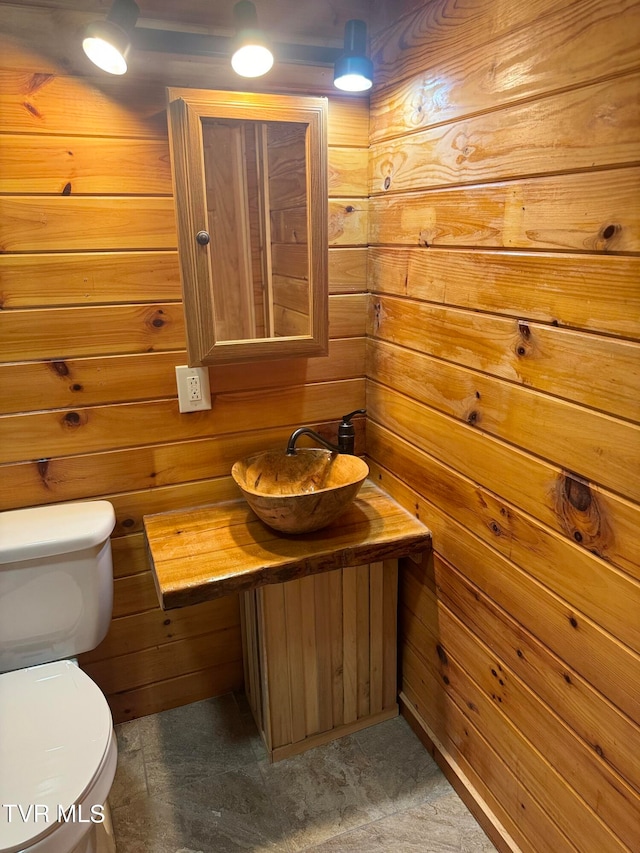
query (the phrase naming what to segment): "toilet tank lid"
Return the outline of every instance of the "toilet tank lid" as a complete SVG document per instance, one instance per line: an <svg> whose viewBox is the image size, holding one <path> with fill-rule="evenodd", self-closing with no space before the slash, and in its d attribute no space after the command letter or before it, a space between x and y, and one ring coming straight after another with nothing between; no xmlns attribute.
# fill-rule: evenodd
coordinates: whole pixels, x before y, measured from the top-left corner
<svg viewBox="0 0 640 853"><path fill-rule="evenodd" d="M115 513L110 501L94 501L59 504L0 512L0 564L30 560L90 548L108 539L115 525Z"/></svg>

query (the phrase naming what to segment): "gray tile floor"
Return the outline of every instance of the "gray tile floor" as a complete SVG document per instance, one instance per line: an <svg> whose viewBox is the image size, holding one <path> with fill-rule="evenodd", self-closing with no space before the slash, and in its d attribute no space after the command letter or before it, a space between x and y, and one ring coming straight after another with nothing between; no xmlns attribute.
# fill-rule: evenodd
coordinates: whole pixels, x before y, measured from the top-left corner
<svg viewBox="0 0 640 853"><path fill-rule="evenodd" d="M403 719L399 717L275 764L268 763L244 696L228 694L116 726L119 744L119 764L110 800L118 853L233 853L247 851L338 853L486 853L495 849Z"/></svg>

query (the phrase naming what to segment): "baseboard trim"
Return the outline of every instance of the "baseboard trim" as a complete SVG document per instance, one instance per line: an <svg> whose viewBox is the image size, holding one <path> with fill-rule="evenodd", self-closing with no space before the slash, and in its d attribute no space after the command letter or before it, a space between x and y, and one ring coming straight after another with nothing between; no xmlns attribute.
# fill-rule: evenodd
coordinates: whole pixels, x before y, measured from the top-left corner
<svg viewBox="0 0 640 853"><path fill-rule="evenodd" d="M439 766L446 777L485 833L500 853L523 853L520 848L481 796L453 757L425 722L418 715L402 691L399 696L400 713L405 718L412 729Z"/></svg>

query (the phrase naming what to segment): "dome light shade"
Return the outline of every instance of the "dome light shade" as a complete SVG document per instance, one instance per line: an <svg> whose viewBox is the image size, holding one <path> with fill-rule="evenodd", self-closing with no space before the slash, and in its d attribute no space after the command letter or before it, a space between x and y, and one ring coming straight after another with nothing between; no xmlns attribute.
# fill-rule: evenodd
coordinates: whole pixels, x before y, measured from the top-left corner
<svg viewBox="0 0 640 853"><path fill-rule="evenodd" d="M341 90L355 92L366 91L372 87L373 69L372 62L365 56L343 56L335 63L334 80L334 85Z"/></svg>
<svg viewBox="0 0 640 853"><path fill-rule="evenodd" d="M110 74L123 75L127 70L127 58L130 47L131 35L139 14L139 9L134 0L115 0L105 21L94 21L87 27L82 45L86 56L97 66Z"/></svg>
<svg viewBox="0 0 640 853"><path fill-rule="evenodd" d="M366 33L366 25L364 21L354 19L347 22L345 26L344 49L343 55L336 61L334 69L334 85L341 90L355 92L365 91L371 88L373 80L373 65L366 55L367 38Z"/></svg>
<svg viewBox="0 0 640 853"><path fill-rule="evenodd" d="M254 4L249 0L242 0L234 5L233 14L237 30L237 34L233 41L231 64L236 73L244 77L258 77L267 73L273 65L274 61L273 54L263 34L258 25L257 14Z"/></svg>

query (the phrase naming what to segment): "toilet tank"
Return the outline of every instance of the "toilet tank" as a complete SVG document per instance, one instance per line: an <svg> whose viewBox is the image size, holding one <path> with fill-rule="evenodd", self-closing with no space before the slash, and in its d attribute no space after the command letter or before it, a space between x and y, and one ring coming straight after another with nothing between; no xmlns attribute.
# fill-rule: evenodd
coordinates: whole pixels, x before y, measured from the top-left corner
<svg viewBox="0 0 640 853"><path fill-rule="evenodd" d="M115 524L115 511L109 501L89 501L0 512L0 673L6 671L75 656L96 647L107 633L111 618L113 598L113 577L110 536Z"/></svg>

